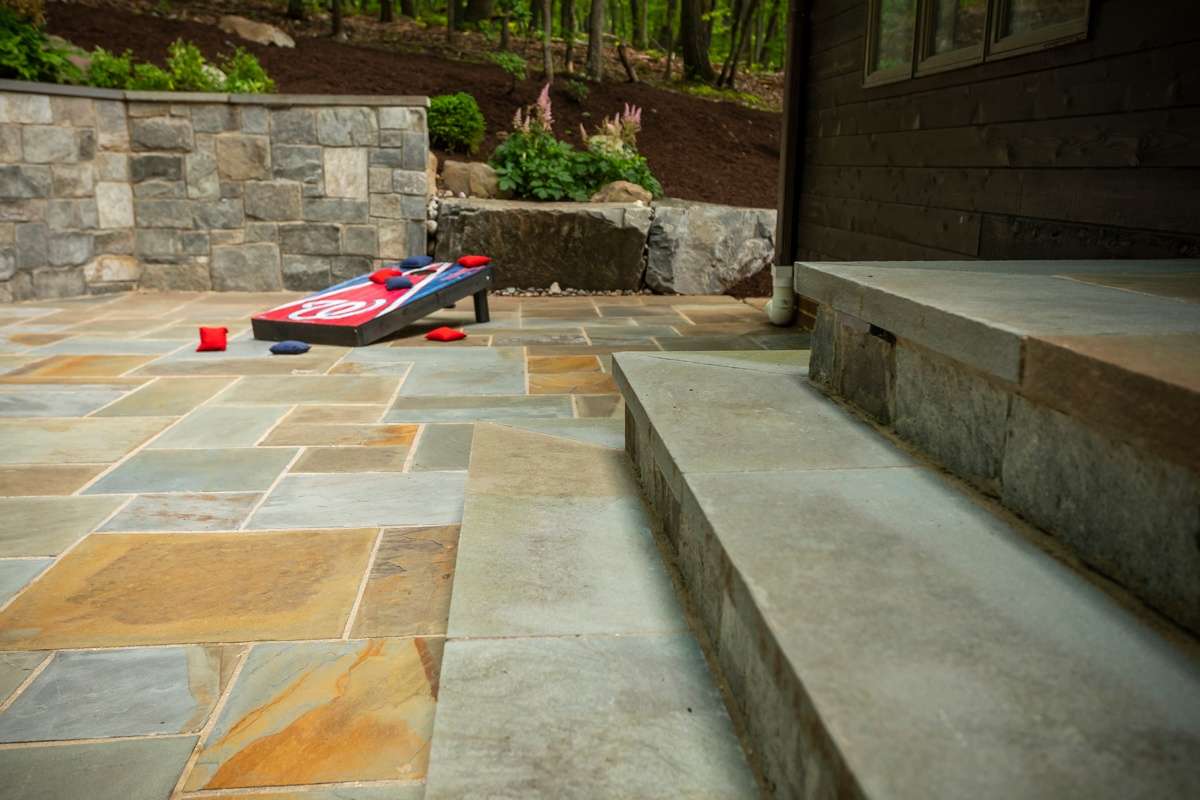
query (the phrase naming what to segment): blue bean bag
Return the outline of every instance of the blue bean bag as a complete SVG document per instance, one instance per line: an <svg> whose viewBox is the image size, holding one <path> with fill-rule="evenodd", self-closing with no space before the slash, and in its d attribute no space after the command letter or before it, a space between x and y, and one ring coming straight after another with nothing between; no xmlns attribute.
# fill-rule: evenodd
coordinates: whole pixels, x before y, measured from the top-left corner
<svg viewBox="0 0 1200 800"><path fill-rule="evenodd" d="M310 349L310 345L301 341L293 340L285 340L277 343L271 346L270 353L281 355L293 355L307 353Z"/></svg>
<svg viewBox="0 0 1200 800"><path fill-rule="evenodd" d="M388 279L385 285L386 289L390 291L412 288L413 284L411 280L402 276L397 276Z"/></svg>
<svg viewBox="0 0 1200 800"><path fill-rule="evenodd" d="M434 261L433 257L427 255L407 257L400 262L400 267L406 269L426 267Z"/></svg>

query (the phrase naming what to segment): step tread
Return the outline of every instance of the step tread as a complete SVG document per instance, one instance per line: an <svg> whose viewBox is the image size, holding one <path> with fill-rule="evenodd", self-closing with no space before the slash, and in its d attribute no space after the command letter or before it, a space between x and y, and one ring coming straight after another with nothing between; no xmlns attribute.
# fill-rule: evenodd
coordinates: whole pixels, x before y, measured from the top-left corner
<svg viewBox="0 0 1200 800"><path fill-rule="evenodd" d="M700 611L704 619L751 618L774 643L848 769L868 797L1095 797L1178 796L1200 788L1200 672L1193 654L1169 642L1103 592L1032 544L1026 533L1001 512L907 455L806 384L801 368L787 374L747 371L746 365L664 363L661 354L618 354L615 373L635 426L646 426L656 463L674 484L683 518L698 519L729 573L695 543L681 543L681 560L702 560L703 586L688 586L700 605L718 603L727 584L753 606ZM754 469L737 457L723 470L720 455L742 449L719 419L741 409L732 425L761 462ZM715 647L746 648L721 626ZM893 457L890 464L865 444L867 438ZM728 675L734 694L750 691Z"/></svg>

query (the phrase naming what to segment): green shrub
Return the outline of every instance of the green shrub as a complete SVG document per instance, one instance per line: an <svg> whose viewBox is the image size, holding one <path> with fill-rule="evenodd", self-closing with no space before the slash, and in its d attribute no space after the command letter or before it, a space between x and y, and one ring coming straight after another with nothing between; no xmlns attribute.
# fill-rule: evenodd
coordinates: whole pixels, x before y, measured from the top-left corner
<svg viewBox="0 0 1200 800"><path fill-rule="evenodd" d="M517 197L547 201L564 200L586 201L589 196L586 185L581 184L579 156L568 143L557 140L552 133L544 131L515 131L507 136L493 153L490 163L497 171L500 189Z"/></svg>
<svg viewBox="0 0 1200 800"><path fill-rule="evenodd" d="M117 55L98 46L92 53L89 69L85 80L89 85L102 88L125 89L130 85L133 74L132 53L127 49L122 55Z"/></svg>
<svg viewBox="0 0 1200 800"><path fill-rule="evenodd" d="M255 56L239 47L234 55L221 64L226 77L224 88L226 92L251 94L266 93L273 93L276 87L274 81L270 78Z"/></svg>
<svg viewBox="0 0 1200 800"><path fill-rule="evenodd" d="M489 59L495 64L509 77L510 82L508 91L511 95L519 81L525 80L527 64L524 58L512 52L497 52L489 55Z"/></svg>
<svg viewBox="0 0 1200 800"><path fill-rule="evenodd" d="M564 92L577 104L581 105L585 103L589 94L589 87L584 81L572 78L566 80L562 87Z"/></svg>
<svg viewBox="0 0 1200 800"><path fill-rule="evenodd" d="M0 6L0 78L52 82L77 82L81 77L81 72L68 58L68 52L50 45L45 34L38 27L7 6Z"/></svg>
<svg viewBox="0 0 1200 800"><path fill-rule="evenodd" d="M451 151L476 152L485 135L486 123L477 103L471 94L460 92L455 94L438 96L431 99L428 115L428 125L431 142L434 146Z"/></svg>
<svg viewBox="0 0 1200 800"><path fill-rule="evenodd" d="M132 76L126 88L130 90L141 91L173 91L174 87L170 73L150 63L143 63L134 66Z"/></svg>
<svg viewBox="0 0 1200 800"><path fill-rule="evenodd" d="M603 120L596 134L589 137L585 132L586 150L578 151L555 137L552 129L553 117L547 84L534 105L515 115L513 129L493 153L490 163L497 171L500 188L518 197L539 200L569 200L586 201L605 184L620 179L640 185L657 198L663 194L661 185L650 171L646 159L636 151L636 137L641 125L641 109L627 105L621 114Z"/></svg>
<svg viewBox="0 0 1200 800"><path fill-rule="evenodd" d="M177 91L206 92L213 92L222 90L224 81L220 73L207 63L199 48L194 44L178 39L170 45L168 50L167 69L170 74L172 88Z"/></svg>

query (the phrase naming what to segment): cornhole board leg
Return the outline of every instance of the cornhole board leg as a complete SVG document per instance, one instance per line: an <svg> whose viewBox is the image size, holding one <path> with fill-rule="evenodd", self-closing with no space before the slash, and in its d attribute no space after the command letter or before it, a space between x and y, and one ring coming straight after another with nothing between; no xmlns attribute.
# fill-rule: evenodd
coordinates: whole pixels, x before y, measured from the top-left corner
<svg viewBox="0 0 1200 800"><path fill-rule="evenodd" d="M473 296L475 317L477 323L486 323L490 321L490 316L488 302L488 295L486 290L477 291Z"/></svg>
<svg viewBox="0 0 1200 800"><path fill-rule="evenodd" d="M252 318L253 337L260 340L277 341L297 339L311 343L344 346L361 346L368 345L400 330L427 315L454 304L469 295L475 295L476 318L479 319L480 295L484 296L484 308L486 317L486 293L493 282L491 268L484 268L466 277L388 313L357 326L320 324L272 319Z"/></svg>

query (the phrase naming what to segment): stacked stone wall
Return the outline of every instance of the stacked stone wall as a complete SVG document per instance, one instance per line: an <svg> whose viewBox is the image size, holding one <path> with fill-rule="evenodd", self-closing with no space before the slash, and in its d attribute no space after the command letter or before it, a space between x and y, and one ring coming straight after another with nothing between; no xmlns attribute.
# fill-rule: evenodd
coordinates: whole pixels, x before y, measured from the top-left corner
<svg viewBox="0 0 1200 800"><path fill-rule="evenodd" d="M196 95L118 92L0 81L0 301L58 297L139 288L167 290L312 290L370 270L375 260L425 253L428 143L425 98Z"/></svg>

